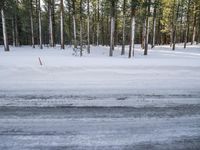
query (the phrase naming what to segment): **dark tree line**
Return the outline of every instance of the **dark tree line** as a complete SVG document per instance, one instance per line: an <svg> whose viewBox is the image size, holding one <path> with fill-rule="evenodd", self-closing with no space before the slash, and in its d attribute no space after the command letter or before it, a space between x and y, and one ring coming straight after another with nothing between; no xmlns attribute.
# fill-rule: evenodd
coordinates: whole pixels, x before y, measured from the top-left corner
<svg viewBox="0 0 200 150"><path fill-rule="evenodd" d="M80 49L80 55L82 56L83 49L86 47L87 52L90 53L90 45L105 45L110 46L109 56L112 56L116 45L121 45L121 55L125 55L125 45L129 45L128 57L131 58L134 54L134 44L141 44L141 46L144 50L144 55L148 54L149 43L153 49L157 45L166 44L170 44L174 51L177 43L184 43L184 48L186 48L188 43L193 44L198 44L200 41L200 0L1 0L0 5L1 14L0 21L0 44L4 44L5 51L9 51L9 44L17 47L21 45L30 45L34 48L38 45L41 49L45 46L53 47L57 44L61 44L61 49L65 49L65 45L72 45L76 49Z"/></svg>

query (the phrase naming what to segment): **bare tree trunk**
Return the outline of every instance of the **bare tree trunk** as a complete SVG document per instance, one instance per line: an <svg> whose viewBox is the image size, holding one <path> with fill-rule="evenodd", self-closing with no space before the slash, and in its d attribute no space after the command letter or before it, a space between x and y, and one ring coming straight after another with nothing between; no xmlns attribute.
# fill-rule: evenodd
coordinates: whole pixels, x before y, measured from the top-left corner
<svg viewBox="0 0 200 150"><path fill-rule="evenodd" d="M122 32L123 32L122 35L122 48L121 55L124 55L125 53L125 31L126 19L125 12L126 14L125 10L126 12L126 0L124 0L123 3L123 24L122 29L123 27Z"/></svg>
<svg viewBox="0 0 200 150"><path fill-rule="evenodd" d="M170 32L171 30L170 37L170 47L174 46L173 45L174 38L173 40L174 36L174 28L175 24L174 19L175 21L174 17L175 19L175 8L176 0L174 0L173 3L173 5L171 11L172 15L171 22L171 27ZM172 47L172 49L173 49L173 48Z"/></svg>
<svg viewBox="0 0 200 150"><path fill-rule="evenodd" d="M83 54L83 45L82 32L82 0L80 0L80 56L84 55Z"/></svg>
<svg viewBox="0 0 200 150"><path fill-rule="evenodd" d="M55 15L55 0L52 0L52 24L53 30L52 28L53 32L53 47L57 46L56 45L56 36L55 31L56 33L56 28Z"/></svg>
<svg viewBox="0 0 200 150"><path fill-rule="evenodd" d="M188 1L187 15L186 25L185 34L184 47L185 49L188 41L189 24L189 18L190 4L191 0Z"/></svg>
<svg viewBox="0 0 200 150"><path fill-rule="evenodd" d="M34 30L33 21L33 13L32 4L32 0L30 0L30 16L31 30L31 35L32 43L32 47L35 48L34 34Z"/></svg>
<svg viewBox="0 0 200 150"><path fill-rule="evenodd" d="M105 36L105 28L104 24L105 26L104 18L105 18L103 10L103 3L101 3L101 13L102 11L101 16L101 22L103 23L101 23L102 37L102 46L106 45L105 44L106 37Z"/></svg>
<svg viewBox="0 0 200 150"><path fill-rule="evenodd" d="M154 6L153 19L153 26L152 39L152 46L150 47L154 48L155 47L155 43L156 29L156 19L157 13L156 15L157 11L157 0L155 0L154 4L155 2Z"/></svg>
<svg viewBox="0 0 200 150"><path fill-rule="evenodd" d="M198 27L197 40L196 44L199 44L200 42L200 11L198 13ZM200 10L200 6L199 5L199 10Z"/></svg>
<svg viewBox="0 0 200 150"><path fill-rule="evenodd" d="M144 55L147 55L148 53L148 49L149 35L149 25L150 11L150 6L151 0L148 0L148 4L149 2L147 9L146 23L146 27L145 40L145 46ZM147 0L146 1L147 3Z"/></svg>
<svg viewBox="0 0 200 150"><path fill-rule="evenodd" d="M109 56L113 56L113 48L114 42L113 44L114 40L114 17L111 17L111 27L110 40L110 52Z"/></svg>
<svg viewBox="0 0 200 150"><path fill-rule="evenodd" d="M83 54L83 44L82 31L82 22L80 22L80 56L84 55Z"/></svg>
<svg viewBox="0 0 200 150"><path fill-rule="evenodd" d="M89 0L87 0L87 49L88 55L90 52L90 11Z"/></svg>
<svg viewBox="0 0 200 150"><path fill-rule="evenodd" d="M181 33L180 34L180 43L183 43L184 41L184 32L181 32L185 30L182 28L184 28L183 24L183 20L184 10L183 6L181 6L181 16L180 29ZM181 0L181 5L183 2L183 0Z"/></svg>
<svg viewBox="0 0 200 150"><path fill-rule="evenodd" d="M38 0L35 0L36 6L36 13L35 11L36 15L36 21L37 27L37 31L36 35L38 35L36 37L38 47L40 42L39 37L39 14L38 10L39 12L38 7Z"/></svg>
<svg viewBox="0 0 200 150"><path fill-rule="evenodd" d="M110 36L110 49L109 56L113 56L114 41L114 23L115 25L114 20L114 13L115 9L114 11L115 7L115 0L113 0L109 3L111 3L111 17L110 15L111 19L110 21L111 21Z"/></svg>
<svg viewBox="0 0 200 150"><path fill-rule="evenodd" d="M129 58L131 58L133 54L134 57L134 46L135 32L135 10L136 12L134 4L134 0L132 0L131 15L131 40L129 52Z"/></svg>
<svg viewBox="0 0 200 150"><path fill-rule="evenodd" d="M6 22L3 8L1 9L2 21L3 35L4 45L4 49L5 51L9 51L8 39L7 35Z"/></svg>
<svg viewBox="0 0 200 150"><path fill-rule="evenodd" d="M99 0L97 0L97 46L99 46Z"/></svg>
<svg viewBox="0 0 200 150"><path fill-rule="evenodd" d="M192 37L191 45L193 45L195 41L196 35L196 18L197 8L195 4L194 5L194 20L193 24Z"/></svg>
<svg viewBox="0 0 200 150"><path fill-rule="evenodd" d="M15 35L16 41L16 46L20 46L19 38L18 25L18 17L17 16L18 12L17 14L18 10L18 0L16 0L15 3L16 7L15 5L15 33L16 31Z"/></svg>
<svg viewBox="0 0 200 150"><path fill-rule="evenodd" d="M61 40L61 49L65 49L64 44L64 11L63 0L60 0L60 14L61 12L60 17L60 26L61 30L60 28L61 34L60 32L61 36L60 34L61 38L60 36Z"/></svg>
<svg viewBox="0 0 200 150"><path fill-rule="evenodd" d="M109 31L110 27L109 20L109 15L107 15L106 18L106 25L107 23L106 30L106 44L108 47L110 42L109 41L109 33L110 29Z"/></svg>
<svg viewBox="0 0 200 150"><path fill-rule="evenodd" d="M117 23L118 18L118 14L116 12L115 19L114 29L115 27L114 32L114 40L115 38L114 42L114 46L117 46L118 42L118 28L117 30L118 26L118 21Z"/></svg>
<svg viewBox="0 0 200 150"><path fill-rule="evenodd" d="M76 14L75 10L76 12L75 7L75 2L77 1L73 0L72 0L73 10L73 24L74 38L74 48L77 48L77 42L76 29Z"/></svg>
<svg viewBox="0 0 200 150"><path fill-rule="evenodd" d="M13 40L12 43L13 41L13 46L16 46L15 33L15 25L14 16L12 19L12 36Z"/></svg>
<svg viewBox="0 0 200 150"><path fill-rule="evenodd" d="M180 5L178 1L178 5L177 10L175 15L175 12L176 0L174 0L174 6L173 10L174 8L173 13L173 31L172 35L173 33L172 37L172 41L173 45L172 50L175 50L176 40L176 32L177 24L176 26L177 22L177 21L179 10L179 5Z"/></svg>
<svg viewBox="0 0 200 150"><path fill-rule="evenodd" d="M39 15L38 13L39 23L39 45L40 49L43 49L42 42L42 31L41 18L41 11L40 0L38 2L38 11Z"/></svg>
<svg viewBox="0 0 200 150"><path fill-rule="evenodd" d="M145 41L146 27L146 19L144 19L142 26L143 30L142 28L142 35L141 48L144 49L145 49ZM145 11L146 11L146 10L145 9ZM145 14L146 14L146 13L145 12Z"/></svg>
<svg viewBox="0 0 200 150"><path fill-rule="evenodd" d="M159 46L160 44L161 46L161 20L160 22L161 18L159 16L158 22L158 26L157 29L158 27L157 33L157 35L156 38L157 36L156 40ZM159 11L160 13L160 10Z"/></svg>
<svg viewBox="0 0 200 150"><path fill-rule="evenodd" d="M72 44L72 34L71 30L72 32L71 27L72 29L71 20L71 4L69 0L68 2L68 9L69 13L68 17L69 21L68 27L69 33L68 31L69 37L69 43L71 47Z"/></svg>
<svg viewBox="0 0 200 150"><path fill-rule="evenodd" d="M95 31L95 25L93 23L92 30L92 44L95 45L95 34L96 36ZM95 13L92 18L92 21L95 22L95 15L96 17Z"/></svg>
<svg viewBox="0 0 200 150"><path fill-rule="evenodd" d="M53 22L52 15L52 11L53 7L52 9L53 5L52 7L53 3L52 5L52 0L48 0L48 8L49 22L49 41L50 47L53 47L54 46L54 42L53 29Z"/></svg>

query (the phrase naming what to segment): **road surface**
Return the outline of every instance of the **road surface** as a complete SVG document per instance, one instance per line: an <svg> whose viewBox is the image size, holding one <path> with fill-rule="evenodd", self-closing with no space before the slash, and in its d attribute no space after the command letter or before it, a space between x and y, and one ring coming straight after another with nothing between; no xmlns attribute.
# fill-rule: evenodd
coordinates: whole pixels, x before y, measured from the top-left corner
<svg viewBox="0 0 200 150"><path fill-rule="evenodd" d="M112 102L108 107L98 106L86 106L86 104L79 106L68 105L66 104L61 106L59 105L53 104L54 106L44 104L42 107L34 103L34 98L38 101L55 101L52 96L46 98L42 97L38 100L39 96L24 96L24 100L31 102L21 106L20 102L24 104L22 100L23 98L18 95L9 97L1 93L1 101L8 100L7 104L3 103L0 107L0 150L68 150L94 150L119 150L123 149L128 150L146 150L144 149L153 150L200 150L200 104L198 95L184 95L164 96L146 95L141 96L147 100L142 103L144 104L151 100L155 106L151 105L142 105L119 106L112 106ZM125 95L126 98L122 97L117 97L115 102L122 101L125 103L129 99L136 98L136 95ZM168 101L163 105L159 105L153 102L164 99L168 97ZM175 101L175 97L179 99L179 103L172 103ZM99 98L93 100L91 96L88 101L94 101ZM17 103L17 98L19 105L9 102L12 101ZM64 98L69 99L70 96L65 95ZM76 99L75 95L70 98Z"/></svg>

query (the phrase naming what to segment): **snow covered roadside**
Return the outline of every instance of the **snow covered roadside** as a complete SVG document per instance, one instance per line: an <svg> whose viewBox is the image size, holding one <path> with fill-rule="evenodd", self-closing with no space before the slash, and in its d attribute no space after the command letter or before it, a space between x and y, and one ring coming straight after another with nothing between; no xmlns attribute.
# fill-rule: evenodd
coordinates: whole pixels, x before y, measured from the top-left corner
<svg viewBox="0 0 200 150"><path fill-rule="evenodd" d="M92 47L92 52L90 56L86 54L81 58L77 56L72 56L73 52L70 47L63 51L58 48L52 49L45 48L44 50L37 49L33 49L29 47L12 48L11 52L4 52L2 47L0 51L0 83L1 105L25 105L30 106L34 104L43 106L52 105L65 105L84 106L88 105L93 106L122 106L159 105L168 105L178 103L187 103L196 104L200 103L200 46L192 46L185 50L178 45L177 51L173 51L167 46L161 46L149 51L149 56L142 56L143 52L137 44L135 58L129 59L124 56L120 56L120 46L114 52L115 56L111 58L107 56L108 52L108 47ZM60 102L57 96L57 100L49 98L50 104L46 99L53 95L60 96ZM43 66L40 66L38 56L42 60ZM26 96L17 100L17 95ZM28 103L25 103L25 98L27 101L27 95L30 97ZM183 98L191 99L189 100L183 100ZM104 99L108 100L105 102L101 101ZM15 99L11 98L13 94ZM85 101L79 101L85 98ZM160 98L163 99L161 103ZM44 96L48 97L43 99ZM75 99L76 96L80 97Z"/></svg>

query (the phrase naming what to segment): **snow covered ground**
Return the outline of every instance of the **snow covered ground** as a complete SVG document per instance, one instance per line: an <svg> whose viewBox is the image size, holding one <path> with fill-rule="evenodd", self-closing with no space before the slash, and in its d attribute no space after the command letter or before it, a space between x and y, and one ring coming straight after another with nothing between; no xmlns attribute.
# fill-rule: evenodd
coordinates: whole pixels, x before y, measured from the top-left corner
<svg viewBox="0 0 200 150"><path fill-rule="evenodd" d="M108 57L109 47L91 47L91 55L84 53L83 57L73 55L73 50L68 46L65 51L58 48L33 49L25 46L17 48L11 48L11 52L3 52L3 47L0 47L0 149L11 149L15 150L36 149L124 149L165 149L169 150L174 149L188 149L199 150L200 144L200 45L189 46L186 50L181 43L174 52L167 46L161 46L149 51L149 56L143 56L143 52L138 44L136 47L135 57L130 59L125 56L120 56L120 51L121 47L116 47L114 53L114 57ZM43 64L42 67L39 63L39 56Z"/></svg>

